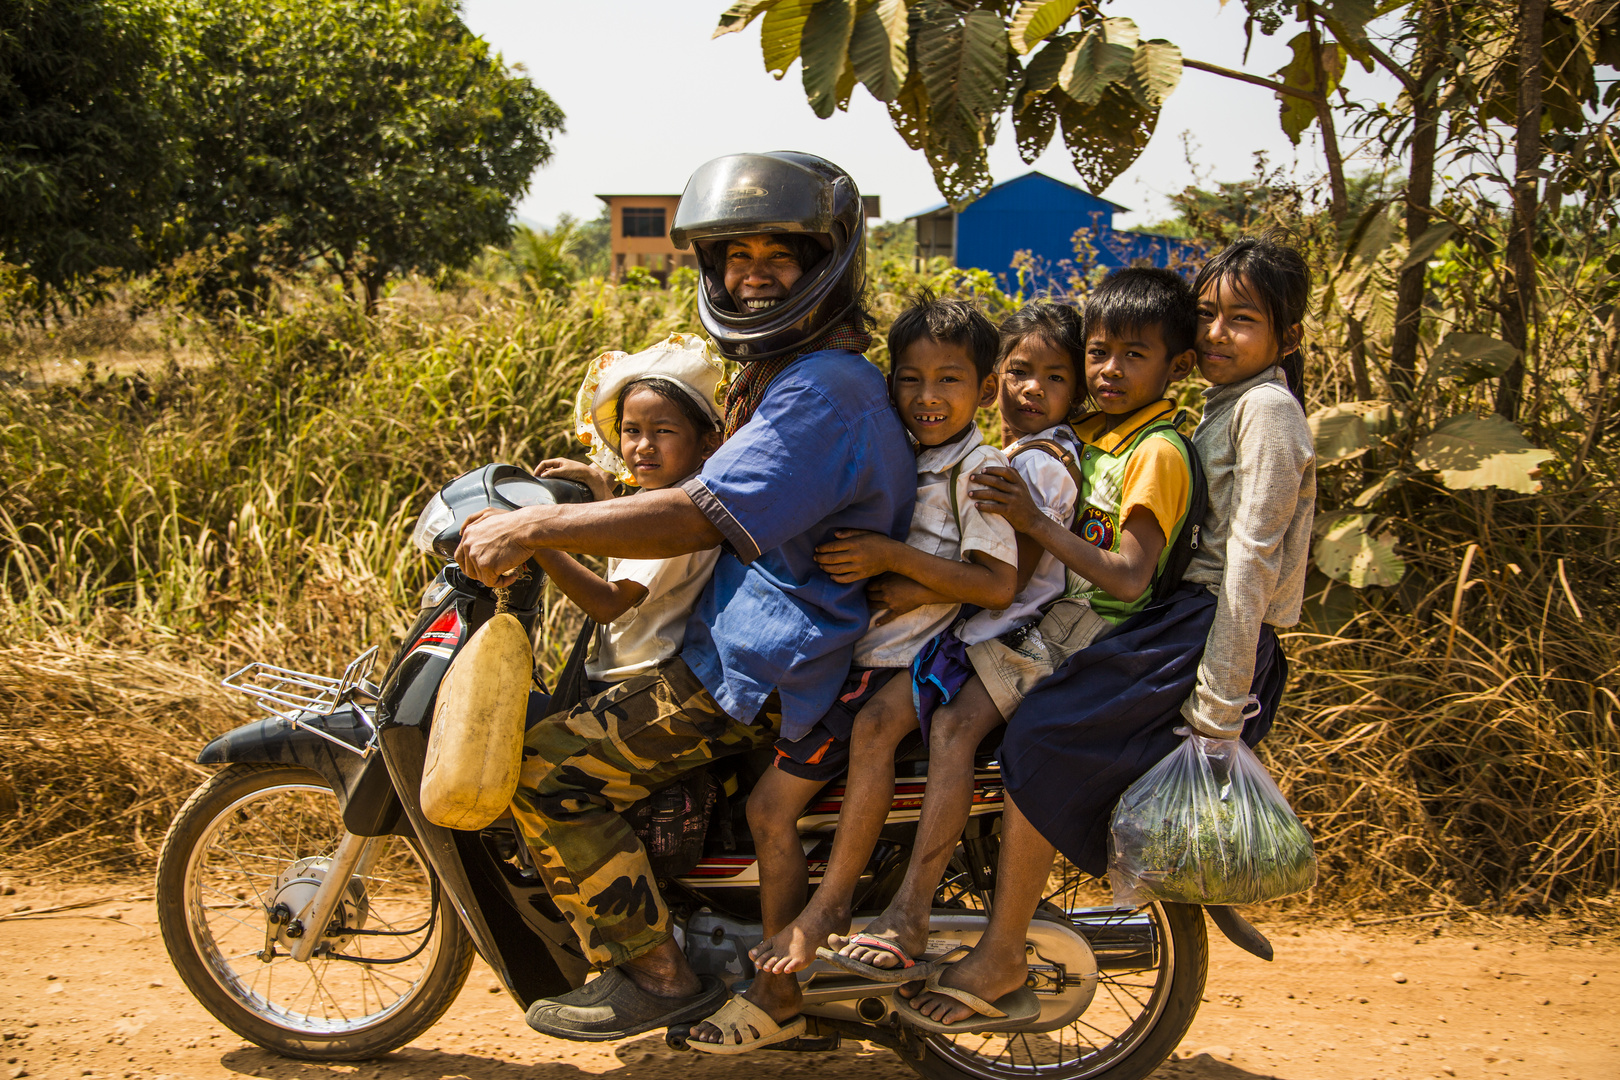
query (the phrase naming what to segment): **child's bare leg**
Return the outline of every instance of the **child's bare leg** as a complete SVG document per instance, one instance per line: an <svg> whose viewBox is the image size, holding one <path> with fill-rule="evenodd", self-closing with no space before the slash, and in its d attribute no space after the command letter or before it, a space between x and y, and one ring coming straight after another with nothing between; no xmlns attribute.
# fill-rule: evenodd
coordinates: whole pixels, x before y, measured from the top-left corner
<svg viewBox="0 0 1620 1080"><path fill-rule="evenodd" d="M994 899L986 932L972 952L941 975L941 983L969 991L992 1003L1024 984L1028 973L1025 958L1025 943L1028 927L1044 893L1054 854L1054 848L1025 818L1009 795L1006 799ZM949 1023L968 1018L971 1008L945 995L925 991L913 997L911 1005L937 1021Z"/></svg>
<svg viewBox="0 0 1620 1080"><path fill-rule="evenodd" d="M830 944L849 929L854 893L894 801L894 751L905 734L917 727L909 676L901 671L876 693L856 717L851 743L851 758L839 820L823 881L793 925L802 929L804 938L817 944ZM804 964L793 967L774 966L777 971L799 970Z"/></svg>
<svg viewBox="0 0 1620 1080"><path fill-rule="evenodd" d="M978 677L970 679L952 701L937 710L930 725L928 780L915 843L904 880L884 912L867 927L867 933L893 939L914 956L925 946L933 897L969 817L972 801L974 752L984 736L1004 721ZM881 967L898 966L894 957L859 945L847 945L840 950L855 960Z"/></svg>
<svg viewBox="0 0 1620 1080"><path fill-rule="evenodd" d="M772 973L760 963L761 956L806 954L812 958L819 939L805 943L791 938L789 922L803 907L808 888L808 871L796 826L800 813L825 782L797 777L770 767L752 790L747 806L747 816L759 863L762 922L767 938L751 952L760 969L745 997L782 1023L800 1012L802 996L796 977ZM693 1028L689 1039L716 1044L724 1039L720 1029L706 1022Z"/></svg>

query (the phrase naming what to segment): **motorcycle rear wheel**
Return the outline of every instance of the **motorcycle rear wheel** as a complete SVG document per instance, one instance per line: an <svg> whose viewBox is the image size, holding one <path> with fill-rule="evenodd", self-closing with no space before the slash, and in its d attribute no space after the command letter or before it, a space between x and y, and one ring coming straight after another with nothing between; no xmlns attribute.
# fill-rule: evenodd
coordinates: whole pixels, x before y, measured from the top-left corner
<svg viewBox="0 0 1620 1080"><path fill-rule="evenodd" d="M227 1028L261 1047L291 1059L354 1060L375 1057L409 1043L434 1024L454 1001L468 974L475 950L451 905L441 902L431 870L413 843L399 837L378 837L375 859L356 873L338 919L358 933L334 941L303 965L291 959L267 916L289 879L318 873L345 833L336 796L320 774L292 765L237 763L224 768L194 791L172 822L159 859L156 887L160 931L172 961L191 993Z"/></svg>
<svg viewBox="0 0 1620 1080"><path fill-rule="evenodd" d="M1106 884L1081 873L1060 857L1053 890L1041 907L1047 915L1070 914L1070 920L1092 944L1099 960L1100 980L1091 1005L1072 1024L1051 1032L944 1036L924 1033L922 1057L901 1056L915 1072L930 1080L1144 1080L1169 1057L1190 1027L1200 1003L1207 975L1208 939L1201 908L1192 905L1154 904L1138 911L1112 907Z"/></svg>

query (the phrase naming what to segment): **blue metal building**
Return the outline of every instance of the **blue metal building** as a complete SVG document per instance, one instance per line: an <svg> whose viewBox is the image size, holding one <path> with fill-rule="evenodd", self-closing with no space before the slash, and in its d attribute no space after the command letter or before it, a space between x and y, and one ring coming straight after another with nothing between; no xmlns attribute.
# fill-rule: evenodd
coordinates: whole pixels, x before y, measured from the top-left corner
<svg viewBox="0 0 1620 1080"><path fill-rule="evenodd" d="M1129 209L1036 171L997 184L958 213L943 202L909 217L916 225L916 255L924 261L941 255L957 266L986 270L1010 282L1016 278L1011 266L1017 253L1026 251L1033 255L1044 279L1034 282L1037 288L1064 284L1077 261L1073 238L1079 229L1088 229L1096 264L1110 269L1145 262L1161 267L1196 258L1197 250L1175 238L1115 230L1112 216Z"/></svg>

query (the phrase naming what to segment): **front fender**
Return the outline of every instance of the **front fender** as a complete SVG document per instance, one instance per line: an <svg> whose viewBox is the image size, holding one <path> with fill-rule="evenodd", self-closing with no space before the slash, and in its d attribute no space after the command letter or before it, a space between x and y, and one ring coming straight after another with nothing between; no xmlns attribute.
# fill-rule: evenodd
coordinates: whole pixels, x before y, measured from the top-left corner
<svg viewBox="0 0 1620 1080"><path fill-rule="evenodd" d="M387 769L379 754L362 755L335 745L307 728L313 725L361 751L371 736L370 729L355 716L352 706L343 706L327 717L312 717L296 725L275 716L235 728L209 742L196 757L199 764L257 763L294 764L314 770L330 783L340 802L345 828L356 835L375 836L388 834L413 835Z"/></svg>

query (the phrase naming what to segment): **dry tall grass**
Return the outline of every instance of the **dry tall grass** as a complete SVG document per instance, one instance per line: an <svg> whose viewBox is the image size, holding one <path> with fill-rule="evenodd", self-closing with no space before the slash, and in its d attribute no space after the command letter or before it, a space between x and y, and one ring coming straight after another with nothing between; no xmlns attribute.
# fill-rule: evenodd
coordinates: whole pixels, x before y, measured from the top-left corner
<svg viewBox="0 0 1620 1080"><path fill-rule="evenodd" d="M606 347L635 348L694 324L690 289L644 292L590 283L563 297L478 290L455 296L409 286L370 320L332 294L291 292L274 309L221 326L170 322L161 335L187 362L148 363L145 375L0 389L0 861L6 868L71 872L140 867L200 771L190 760L204 739L250 716L250 708L215 685L230 667L255 658L329 671L369 644L394 647L432 566L408 547L407 530L426 494L454 474L491 459L528 463L568 448L567 416L580 362ZM1399 525L1411 571L1399 588L1358 593L1317 583L1308 623L1286 639L1296 677L1266 756L1318 838L1324 873L1311 901L1406 907L1461 903L1521 911L1565 906L1612 907L1620 872L1620 745L1615 615L1620 612L1615 485L1594 467L1575 488L1552 481L1541 496L1496 496L1407 481ZM547 613L549 663L572 643L574 614L561 602ZM876 306L887 320L908 282L889 275ZM1324 475L1324 495L1342 506L1361 482Z"/></svg>

